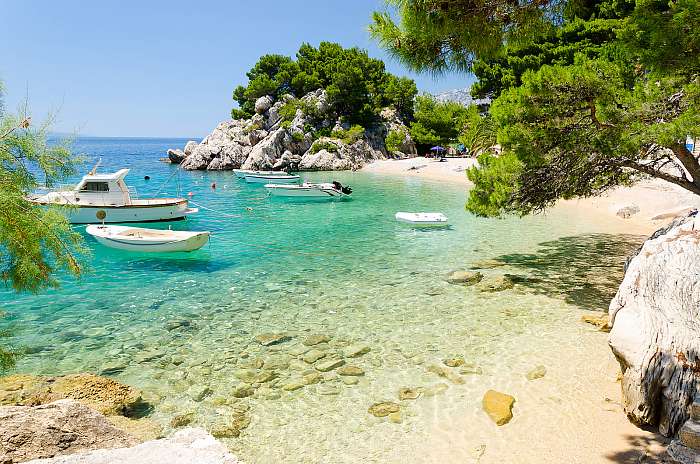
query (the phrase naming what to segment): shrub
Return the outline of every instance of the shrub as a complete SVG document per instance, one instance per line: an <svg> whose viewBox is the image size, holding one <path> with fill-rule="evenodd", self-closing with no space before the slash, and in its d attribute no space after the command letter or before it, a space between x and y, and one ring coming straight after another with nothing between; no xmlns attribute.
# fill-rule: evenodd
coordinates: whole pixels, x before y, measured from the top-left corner
<svg viewBox="0 0 700 464"><path fill-rule="evenodd" d="M296 142L302 142L304 139L304 134L300 132L294 132L296 133L292 133L292 139Z"/></svg>
<svg viewBox="0 0 700 464"><path fill-rule="evenodd" d="M401 129L403 130L390 131L387 136L385 140L385 144L388 151L392 152L396 151L400 151L401 147L405 140L407 134L405 130Z"/></svg>
<svg viewBox="0 0 700 464"><path fill-rule="evenodd" d="M316 140L312 145L310 150L312 154L315 154L322 150L325 150L332 153L336 153L338 150L338 146L334 143L330 141L320 141Z"/></svg>
<svg viewBox="0 0 700 464"><path fill-rule="evenodd" d="M354 143L364 136L365 130L361 125L353 125L347 130L340 130L331 132L331 137L337 138L341 139L345 143L349 145Z"/></svg>

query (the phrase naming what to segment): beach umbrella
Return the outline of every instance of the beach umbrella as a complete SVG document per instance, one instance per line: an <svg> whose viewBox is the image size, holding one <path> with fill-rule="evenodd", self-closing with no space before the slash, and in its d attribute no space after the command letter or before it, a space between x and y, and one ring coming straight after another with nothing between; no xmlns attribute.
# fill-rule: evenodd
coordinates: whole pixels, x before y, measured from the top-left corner
<svg viewBox="0 0 700 464"><path fill-rule="evenodd" d="M445 151L445 148L441 146L435 146L431 148L431 151L435 151L439 152L441 151Z"/></svg>

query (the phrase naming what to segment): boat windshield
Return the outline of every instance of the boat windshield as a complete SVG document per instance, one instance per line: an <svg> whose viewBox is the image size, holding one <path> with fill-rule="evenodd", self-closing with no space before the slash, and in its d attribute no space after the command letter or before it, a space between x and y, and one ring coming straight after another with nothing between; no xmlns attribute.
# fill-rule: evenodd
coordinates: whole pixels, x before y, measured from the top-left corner
<svg viewBox="0 0 700 464"><path fill-rule="evenodd" d="M80 192L109 192L109 187L107 182L98 182L90 181L92 182L87 182L81 187Z"/></svg>

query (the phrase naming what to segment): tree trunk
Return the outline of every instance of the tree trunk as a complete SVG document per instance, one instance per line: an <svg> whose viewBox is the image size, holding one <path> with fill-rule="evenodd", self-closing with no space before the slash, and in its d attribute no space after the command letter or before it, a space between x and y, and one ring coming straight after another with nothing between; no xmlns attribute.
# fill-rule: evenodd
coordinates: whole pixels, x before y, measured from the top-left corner
<svg viewBox="0 0 700 464"><path fill-rule="evenodd" d="M622 390L625 412L634 423L658 426L660 433L672 437L689 416L688 407L695 395L700 374L700 217L692 213L653 234L628 263L624 279L609 308L612 326L609 343L622 368Z"/></svg>

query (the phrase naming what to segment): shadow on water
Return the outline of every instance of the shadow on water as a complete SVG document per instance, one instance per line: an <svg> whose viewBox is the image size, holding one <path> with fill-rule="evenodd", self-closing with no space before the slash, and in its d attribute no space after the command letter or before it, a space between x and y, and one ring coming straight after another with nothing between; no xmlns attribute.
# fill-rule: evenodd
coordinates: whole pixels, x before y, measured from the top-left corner
<svg viewBox="0 0 700 464"><path fill-rule="evenodd" d="M495 259L527 273L523 275L508 275L514 280L535 293L562 298L568 303L593 311L606 311L610 301L614 296L623 277L625 260L634 253L646 237L628 234L602 234L598 233L564 237L539 244L539 250L535 253L502 255Z"/></svg>

